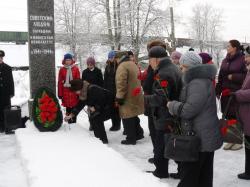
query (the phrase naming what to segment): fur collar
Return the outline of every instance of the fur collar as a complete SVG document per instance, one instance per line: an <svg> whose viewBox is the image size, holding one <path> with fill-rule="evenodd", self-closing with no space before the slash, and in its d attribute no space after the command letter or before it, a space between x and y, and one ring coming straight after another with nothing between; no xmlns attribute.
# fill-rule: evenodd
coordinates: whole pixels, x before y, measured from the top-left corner
<svg viewBox="0 0 250 187"><path fill-rule="evenodd" d="M211 64L201 64L189 68L183 75L183 79L184 83L188 83L192 81L194 79L215 79L215 77L217 73L217 69L215 65Z"/></svg>

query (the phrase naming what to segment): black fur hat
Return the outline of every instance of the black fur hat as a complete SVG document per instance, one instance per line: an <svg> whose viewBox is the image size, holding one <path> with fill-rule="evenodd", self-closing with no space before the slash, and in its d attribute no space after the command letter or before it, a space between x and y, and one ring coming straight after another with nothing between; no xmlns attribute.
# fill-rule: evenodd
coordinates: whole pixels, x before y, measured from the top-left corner
<svg viewBox="0 0 250 187"><path fill-rule="evenodd" d="M168 55L166 51L167 50L160 46L155 46L151 48L148 53L148 57L151 58L160 58L167 57Z"/></svg>
<svg viewBox="0 0 250 187"><path fill-rule="evenodd" d="M0 50L0 57L4 57L5 56L5 52L2 50Z"/></svg>

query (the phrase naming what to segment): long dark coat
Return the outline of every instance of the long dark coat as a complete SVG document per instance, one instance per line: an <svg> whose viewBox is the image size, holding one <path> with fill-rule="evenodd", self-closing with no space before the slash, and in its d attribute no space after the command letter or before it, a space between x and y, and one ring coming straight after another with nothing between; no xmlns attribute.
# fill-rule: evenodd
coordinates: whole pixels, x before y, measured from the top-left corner
<svg viewBox="0 0 250 187"><path fill-rule="evenodd" d="M3 115L4 108L11 105L11 97L14 96L14 83L13 79L12 70L10 66L4 63L1 63L0 66L0 124L2 129L3 120L5 119L3 119L4 113Z"/></svg>
<svg viewBox="0 0 250 187"><path fill-rule="evenodd" d="M6 106L10 105L10 99L13 95L14 97L14 83L13 79L12 70L10 66L4 63L3 63L1 64L0 65L0 107L1 109L5 107Z"/></svg>
<svg viewBox="0 0 250 187"><path fill-rule="evenodd" d="M105 68L104 77L104 88L108 90L114 94L114 96L116 95L116 91L115 78L117 67L118 65L114 63L108 62Z"/></svg>
<svg viewBox="0 0 250 187"><path fill-rule="evenodd" d="M227 56L222 62L219 74L217 86L216 84L216 95L220 95L221 94L223 90L228 89L232 91L230 92L234 92L240 89L242 85L246 75L247 71L245 64L244 56L241 52L237 52L234 56L230 56L228 54ZM238 103L234 100L233 100L229 108L228 117L231 118L236 118L237 104ZM222 112L224 112L229 97L227 96L222 96L221 99L221 104ZM232 80L229 80L228 77L229 74L232 74Z"/></svg>
<svg viewBox="0 0 250 187"><path fill-rule="evenodd" d="M178 100L181 89L182 84L181 75L179 68L173 64L169 58L166 58L162 60L158 66L158 69L153 73L155 73L155 77L154 82L152 88L152 93L149 95L145 95L145 105L151 109L153 116L155 127L158 130L164 130L166 129L167 121L172 117L166 107L167 99L170 100ZM161 83L165 82L164 81L168 83L166 87L162 87Z"/></svg>

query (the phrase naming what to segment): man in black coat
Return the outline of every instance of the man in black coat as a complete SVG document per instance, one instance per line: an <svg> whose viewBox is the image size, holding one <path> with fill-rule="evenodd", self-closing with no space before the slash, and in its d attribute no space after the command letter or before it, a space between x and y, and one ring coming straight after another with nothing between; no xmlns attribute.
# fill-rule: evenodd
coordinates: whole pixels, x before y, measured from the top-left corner
<svg viewBox="0 0 250 187"><path fill-rule="evenodd" d="M149 62L154 71L154 81L152 89L152 94L148 95L145 95L145 105L151 108L152 113L155 127L155 136L154 159L154 163L156 167L155 171L153 173L156 177L161 178L169 178L168 168L168 164L169 160L164 158L164 148L165 144L164 139L164 134L170 131L167 129L169 123L173 118L166 107L165 107L168 100L174 100L179 98L182 83L181 78L181 73L179 69L170 60L166 51L163 47L159 46L154 46L149 51ZM177 177L175 173L172 177Z"/></svg>
<svg viewBox="0 0 250 187"><path fill-rule="evenodd" d="M114 104L113 99L113 95L107 90L103 88L93 84L88 83L87 81L83 81L80 79L76 79L71 81L70 82L71 86L70 89L78 94L79 94L79 101L77 105L72 110L71 114L65 117L66 122L67 121L76 116L77 116L80 111L87 105L89 108L90 113L89 114L89 119L92 125L95 137L99 138L104 144L108 144L108 141L104 126L104 121L105 121L111 118L111 116L112 108Z"/></svg>
<svg viewBox="0 0 250 187"><path fill-rule="evenodd" d="M114 100L115 102L116 89L115 80L116 72L118 65L118 64L115 58L115 51L110 51L108 55L108 60L105 68L104 77L104 88L110 91L114 96ZM121 124L121 119L119 115L119 108L114 106L111 118L112 124L110 131L116 131L120 130Z"/></svg>
<svg viewBox="0 0 250 187"><path fill-rule="evenodd" d="M15 96L14 95L14 83L13 78L12 71L11 67L3 62L3 58L5 55L4 51L0 50L0 132L4 132L5 128L4 123L4 109L9 106L11 105L11 97ZM6 133L8 133L7 130L6 128Z"/></svg>

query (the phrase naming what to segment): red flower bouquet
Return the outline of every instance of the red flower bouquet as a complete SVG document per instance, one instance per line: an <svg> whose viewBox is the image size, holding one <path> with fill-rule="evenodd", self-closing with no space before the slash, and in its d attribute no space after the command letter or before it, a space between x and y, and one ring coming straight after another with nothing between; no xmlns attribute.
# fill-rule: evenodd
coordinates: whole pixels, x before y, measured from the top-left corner
<svg viewBox="0 0 250 187"><path fill-rule="evenodd" d="M234 143L241 144L243 141L243 136L241 126L239 122L235 119L225 120L221 119L220 121L221 125L221 134L223 138L224 142L230 143Z"/></svg>

